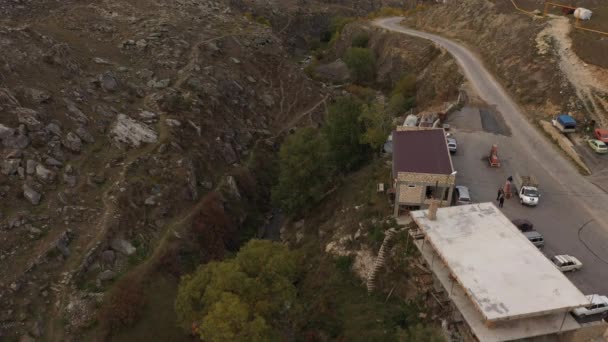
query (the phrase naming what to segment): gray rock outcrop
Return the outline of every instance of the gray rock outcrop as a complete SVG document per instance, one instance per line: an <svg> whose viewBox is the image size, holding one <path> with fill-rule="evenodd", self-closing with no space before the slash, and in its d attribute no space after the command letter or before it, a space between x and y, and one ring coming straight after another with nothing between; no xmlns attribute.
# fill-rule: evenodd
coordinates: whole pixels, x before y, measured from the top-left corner
<svg viewBox="0 0 608 342"><path fill-rule="evenodd" d="M62 141L62 145L73 152L79 153L81 151L82 147L82 142L79 136L72 132L68 132L66 136Z"/></svg>
<svg viewBox="0 0 608 342"><path fill-rule="evenodd" d="M51 183L54 181L56 174L52 171L48 169L41 164L38 164L35 169L37 178L46 183Z"/></svg>
<svg viewBox="0 0 608 342"><path fill-rule="evenodd" d="M140 147L142 143L154 143L158 141L158 136L156 132L148 126L129 117L123 114L119 114L110 132L110 136L114 142L121 146Z"/></svg>
<svg viewBox="0 0 608 342"><path fill-rule="evenodd" d="M131 255L136 252L136 248L129 242L123 239L113 239L110 244L110 247L114 250L125 255Z"/></svg>
<svg viewBox="0 0 608 342"><path fill-rule="evenodd" d="M39 193L27 184L23 184L23 194L26 199L31 203L34 205L38 205L40 202L41 198L41 194Z"/></svg>

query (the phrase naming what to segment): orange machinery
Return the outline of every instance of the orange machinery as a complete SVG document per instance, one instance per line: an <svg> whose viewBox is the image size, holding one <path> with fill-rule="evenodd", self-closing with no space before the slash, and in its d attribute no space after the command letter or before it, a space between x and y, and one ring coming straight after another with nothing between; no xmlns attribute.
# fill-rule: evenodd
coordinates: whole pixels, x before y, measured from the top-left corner
<svg viewBox="0 0 608 342"><path fill-rule="evenodd" d="M489 165L492 167L500 167L500 165L501 165L498 157L497 146L495 143L491 148L490 154L488 158Z"/></svg>

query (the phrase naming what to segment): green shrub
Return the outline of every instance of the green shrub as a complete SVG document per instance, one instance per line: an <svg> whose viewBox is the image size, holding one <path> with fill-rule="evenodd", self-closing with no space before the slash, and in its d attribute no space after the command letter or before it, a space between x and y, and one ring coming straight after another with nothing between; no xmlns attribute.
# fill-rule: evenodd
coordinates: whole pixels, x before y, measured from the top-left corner
<svg viewBox="0 0 608 342"><path fill-rule="evenodd" d="M398 94L402 94L405 99L416 95L416 75L408 73L402 76L399 80L394 86L392 93L392 95Z"/></svg>
<svg viewBox="0 0 608 342"><path fill-rule="evenodd" d="M400 8L390 7L382 7L382 8L368 15L369 18L388 17L401 16L405 16L408 12L405 10Z"/></svg>
<svg viewBox="0 0 608 342"><path fill-rule="evenodd" d="M389 101L387 108L388 113L393 116L399 115L407 111L415 106L415 97L405 98L401 93L397 93L392 95Z"/></svg>
<svg viewBox="0 0 608 342"><path fill-rule="evenodd" d="M337 17L333 18L330 24L330 30L332 34L332 39L336 34L340 34L346 25L355 21L355 18L349 17Z"/></svg>
<svg viewBox="0 0 608 342"><path fill-rule="evenodd" d="M351 271L353 262L353 257L351 256L338 256L335 260L335 264L337 269L341 272L344 273L348 273Z"/></svg>
<svg viewBox="0 0 608 342"><path fill-rule="evenodd" d="M359 100L364 103L369 103L373 101L376 96L376 90L375 90L371 88L359 85L354 84L350 84L345 87L345 91L346 90L353 95Z"/></svg>
<svg viewBox="0 0 608 342"><path fill-rule="evenodd" d="M369 35L366 33L359 33L353 37L351 45L353 47L365 48L368 46L369 40Z"/></svg>
<svg viewBox="0 0 608 342"><path fill-rule="evenodd" d="M352 77L357 83L368 83L373 81L375 77L375 58L371 49L354 47L347 50L347 51L344 57L344 61L348 67Z"/></svg>
<svg viewBox="0 0 608 342"><path fill-rule="evenodd" d="M354 19L356 18L348 17L336 17L331 20L330 27L331 37L328 44L332 45L338 40L343 29L346 25L356 20Z"/></svg>
<svg viewBox="0 0 608 342"><path fill-rule="evenodd" d="M245 14L244 12L244 17L250 21L259 23L260 24L266 26L271 27L271 23L270 22L267 18L260 16L255 16L251 13L250 12L246 12Z"/></svg>
<svg viewBox="0 0 608 342"><path fill-rule="evenodd" d="M374 102L374 103L364 106L359 120L364 123L365 131L361 137L361 142L370 145L373 150L378 151L382 147L393 128L392 117L387 111L384 104L381 102Z"/></svg>
<svg viewBox="0 0 608 342"><path fill-rule="evenodd" d="M269 27L271 27L271 23L268 19L264 17L259 16L255 18L255 21L260 24Z"/></svg>
<svg viewBox="0 0 608 342"><path fill-rule="evenodd" d="M407 330L402 330L398 333L399 341L404 342L417 342L421 341L428 342L445 342L445 339L443 335L440 330L435 328L431 326L427 326L420 324L416 324L416 325L408 327Z"/></svg>

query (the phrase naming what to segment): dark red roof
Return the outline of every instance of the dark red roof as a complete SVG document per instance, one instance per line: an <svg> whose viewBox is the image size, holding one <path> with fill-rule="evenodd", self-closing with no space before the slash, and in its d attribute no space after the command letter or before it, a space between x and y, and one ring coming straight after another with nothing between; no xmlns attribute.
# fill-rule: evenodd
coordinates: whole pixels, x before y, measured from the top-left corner
<svg viewBox="0 0 608 342"><path fill-rule="evenodd" d="M427 130L416 130L394 131L392 136L393 154L393 176L397 177L398 172L406 172L436 174L443 174L448 175L453 172L450 155L447 146L444 129L429 129Z"/></svg>

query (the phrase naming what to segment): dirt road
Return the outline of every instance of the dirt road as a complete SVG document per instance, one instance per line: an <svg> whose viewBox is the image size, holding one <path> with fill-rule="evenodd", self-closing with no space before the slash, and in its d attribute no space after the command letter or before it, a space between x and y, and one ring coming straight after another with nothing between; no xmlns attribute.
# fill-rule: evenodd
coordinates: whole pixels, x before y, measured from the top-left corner
<svg viewBox="0 0 608 342"><path fill-rule="evenodd" d="M460 134L465 142L459 141L459 147L463 147L462 156L454 158L454 163L459 172L457 180L472 188L475 201L492 201L497 188L504 179L515 172L532 173L540 180L542 196L539 208L523 208L512 199L505 207L505 215L532 219L547 241L546 253L553 254L570 253L580 258L585 265L582 272L571 278L583 292L608 293L608 238L608 195L580 174L570 161L529 122L516 103L483 65L480 58L464 46L439 36L406 28L399 25L401 18L387 18L374 21L375 25L385 29L433 41L453 55L478 97L494 108L509 127L511 136L505 136L471 131L469 127L459 127L465 131ZM479 160L493 141L499 143L499 153L505 162L501 170L489 169ZM469 117L462 122L469 123L476 114ZM579 233L580 227L590 221Z"/></svg>

